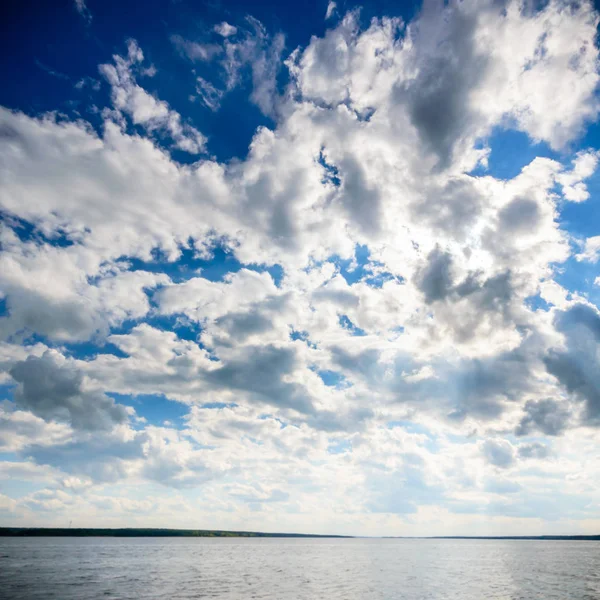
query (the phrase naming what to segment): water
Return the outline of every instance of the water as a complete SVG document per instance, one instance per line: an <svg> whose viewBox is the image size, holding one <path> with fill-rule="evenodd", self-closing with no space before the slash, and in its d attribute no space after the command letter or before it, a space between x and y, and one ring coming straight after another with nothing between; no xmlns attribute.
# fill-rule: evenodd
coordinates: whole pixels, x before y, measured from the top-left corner
<svg viewBox="0 0 600 600"><path fill-rule="evenodd" d="M598 600L600 596L600 542L459 540L301 539L113 538L0 538L0 597L4 600L55 598L62 600L111 599L189 599L194 598L287 600L292 599L364 600L395 599L418 600L533 600Z"/></svg>

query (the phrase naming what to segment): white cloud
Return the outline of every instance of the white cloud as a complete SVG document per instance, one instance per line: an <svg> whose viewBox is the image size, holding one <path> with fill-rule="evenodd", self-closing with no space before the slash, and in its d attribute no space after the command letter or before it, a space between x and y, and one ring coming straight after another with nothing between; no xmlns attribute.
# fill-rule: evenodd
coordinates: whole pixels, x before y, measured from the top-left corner
<svg viewBox="0 0 600 600"><path fill-rule="evenodd" d="M595 172L598 162L598 152L583 152L579 153L573 161L573 171L561 173L557 178L558 183L562 186L564 198L569 201L574 202L582 202L588 199L590 195L584 182L584 180L588 178Z"/></svg>
<svg viewBox="0 0 600 600"><path fill-rule="evenodd" d="M588 300L555 282L555 273L574 254L559 216L565 202L583 202L591 195L585 184L598 167L596 151L567 154L588 122L596 118L597 50L594 44L596 15L589 2L568 8L556 0L535 11L471 0L440 6L429 2L415 20L374 19L364 31L355 12L287 58L291 81L284 91L275 85L285 50L283 35L272 35L254 18L237 29L224 22L206 35L221 35L217 45L173 36L173 44L191 60L220 65L221 82L194 74L199 100L216 111L224 94L252 75L252 99L276 124L256 130L246 158L223 163L205 157L179 164L161 143L167 135L175 148L197 153L206 150L206 139L174 109L137 83L153 73L137 43L100 69L111 87L112 110L103 111L100 134L87 123L54 114L36 116L0 109L3 226L0 286L7 311L0 319L0 366L18 401L2 407L0 430L3 448L27 460L23 477L48 464L52 485L9 503L14 511L68 510L83 521L100 508L117 520L164 510L174 524L203 513L234 529L258 512L264 527L364 533L429 532L438 518L476 532L484 511L502 533L512 517L533 518L520 498L550 497L541 519L557 518L561 502L580 494L593 498L598 467L579 458L593 454L598 416L598 316ZM511 178L496 178L486 143L497 128L515 128L564 152L564 162L537 157ZM140 419L109 395L128 394L142 417L147 394L184 409L184 418L165 413L163 427ZM183 501L179 512L154 486L203 489L193 506ZM216 246L225 251L223 279L194 268L194 258L209 259ZM574 257L595 262L600 246L592 236ZM76 342L104 345L102 352L78 356ZM564 480L568 472L588 483L585 491ZM156 500L136 496L138 486L148 486ZM265 269L277 263L284 273L275 279ZM112 496L98 487L118 485L123 489ZM491 162L488 176L472 168ZM539 297L552 306L534 306Z"/></svg>
<svg viewBox="0 0 600 600"><path fill-rule="evenodd" d="M100 392L86 391L83 376L76 370L58 360L54 354L48 351L42 357L30 356L24 361L17 362L10 370L10 375L19 384L14 394L17 408L27 410L47 421L68 421L74 429L93 430L111 429L114 425L128 421L129 412L126 408Z"/></svg>
<svg viewBox="0 0 600 600"><path fill-rule="evenodd" d="M583 251L575 256L578 261L587 261L592 263L596 263L600 257L600 236L593 236L585 239Z"/></svg>
<svg viewBox="0 0 600 600"><path fill-rule="evenodd" d="M330 1L327 6L325 17L325 21L329 19L333 16L337 6L336 2L332 1Z"/></svg>
<svg viewBox="0 0 600 600"><path fill-rule="evenodd" d="M212 110L217 110L222 97L242 83L247 71L251 71L252 85L251 101L255 103L265 115L275 116L279 100L276 79L281 63L281 59L285 44L285 37L280 33L270 37L263 25L255 18L247 15L244 28L236 28L225 22L214 26L213 30L223 37L221 44L201 43L185 39L178 35L171 36L171 41L181 53L191 60L204 62L217 61L221 69L221 81L209 81L203 77L198 77L196 91L205 105Z"/></svg>
<svg viewBox="0 0 600 600"><path fill-rule="evenodd" d="M75 8L82 18L83 18L87 25L91 24L92 19L92 15L87 6L85 0L74 0Z"/></svg>
<svg viewBox="0 0 600 600"><path fill-rule="evenodd" d="M236 34L238 29L234 26L224 21L223 22L214 26L214 31L223 37L227 38Z"/></svg>
<svg viewBox="0 0 600 600"><path fill-rule="evenodd" d="M222 47L216 44L203 44L189 41L178 35L173 35L170 40L180 52L192 61L210 61L223 51Z"/></svg>
<svg viewBox="0 0 600 600"><path fill-rule="evenodd" d="M189 124L182 122L180 114L170 108L166 102L159 100L136 83L134 74L144 59L143 53L135 41L128 41L128 54L127 59L117 55L113 56L115 64L106 64L100 65L100 71L112 88L112 100L116 109L130 116L134 124L144 126L149 132L162 131L167 131L177 148L195 154L203 151L206 140L202 134ZM145 69L145 74L153 74L152 70Z"/></svg>
<svg viewBox="0 0 600 600"><path fill-rule="evenodd" d="M220 102L226 91L217 88L211 83L202 77L198 77L196 81L196 91L202 103L210 109L216 112L220 107Z"/></svg>

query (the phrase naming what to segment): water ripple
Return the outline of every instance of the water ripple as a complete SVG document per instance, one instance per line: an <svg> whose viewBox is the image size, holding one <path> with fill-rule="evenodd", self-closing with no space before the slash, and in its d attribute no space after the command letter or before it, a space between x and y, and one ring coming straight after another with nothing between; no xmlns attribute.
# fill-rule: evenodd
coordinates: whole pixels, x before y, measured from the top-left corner
<svg viewBox="0 0 600 600"><path fill-rule="evenodd" d="M0 598L15 600L58 598L62 600L82 600L104 598L108 600L145 599L200 599L313 600L319 598L334 600L594 600L600 599L600 543L560 541L313 539L104 538L0 538Z"/></svg>

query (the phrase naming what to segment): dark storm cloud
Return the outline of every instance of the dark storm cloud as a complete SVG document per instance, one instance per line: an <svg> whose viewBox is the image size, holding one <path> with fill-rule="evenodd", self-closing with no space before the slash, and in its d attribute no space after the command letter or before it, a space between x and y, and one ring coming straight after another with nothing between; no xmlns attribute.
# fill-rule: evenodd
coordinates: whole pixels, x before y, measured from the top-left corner
<svg viewBox="0 0 600 600"><path fill-rule="evenodd" d="M41 357L30 356L24 361L17 362L9 372L18 385L14 397L18 407L31 412L47 421L54 420L70 422L75 429L84 430L110 430L114 425L128 421L128 413L125 407L115 403L113 399L98 391L84 391L82 374L70 366L58 364L48 352Z"/></svg>

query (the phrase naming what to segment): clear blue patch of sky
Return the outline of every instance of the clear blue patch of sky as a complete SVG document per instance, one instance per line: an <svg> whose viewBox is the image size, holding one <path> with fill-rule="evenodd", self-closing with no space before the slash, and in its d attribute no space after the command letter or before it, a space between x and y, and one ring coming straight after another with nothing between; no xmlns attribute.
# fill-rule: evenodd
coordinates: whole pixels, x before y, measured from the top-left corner
<svg viewBox="0 0 600 600"><path fill-rule="evenodd" d="M395 280L402 281L402 278L398 278L388 272L374 272L373 267L382 267L382 263L370 259L370 250L367 245L356 244L354 259L343 259L337 255L332 255L327 261L332 263L338 268L340 273L349 285L362 281L375 288L380 288L386 281Z"/></svg>
<svg viewBox="0 0 600 600"><path fill-rule="evenodd" d="M209 402L200 405L199 404L200 408L207 409L215 409L234 408L238 406L238 404L231 402L232 403L214 402Z"/></svg>
<svg viewBox="0 0 600 600"><path fill-rule="evenodd" d="M183 403L167 399L164 395L152 394L146 394L133 396L111 392L106 394L111 397L117 402L124 405L133 407L138 417L144 417L150 425L162 426L166 420L177 426L182 426L184 419L189 413L190 407Z"/></svg>
<svg viewBox="0 0 600 600"><path fill-rule="evenodd" d="M38 244L49 244L53 246L64 248L70 246L74 243L65 232L59 230L53 233L52 237L49 237L34 224L26 220L9 215L0 210L0 222L10 227L21 242L34 242Z"/></svg>
<svg viewBox="0 0 600 600"><path fill-rule="evenodd" d="M81 360L87 360L92 359L98 355L105 354L113 355L119 358L126 358L128 355L111 342L104 340L92 340L81 342L72 342L60 344L64 349L66 355ZM47 340L47 345L52 346L51 342Z"/></svg>
<svg viewBox="0 0 600 600"><path fill-rule="evenodd" d="M264 420L271 419L277 421L279 424L281 429L287 428L288 424L283 421L279 418L269 413L265 413L258 416L259 420Z"/></svg>
<svg viewBox="0 0 600 600"><path fill-rule="evenodd" d="M0 461L5 462L20 462L20 458L18 454L14 452L0 452Z"/></svg>
<svg viewBox="0 0 600 600"><path fill-rule="evenodd" d="M488 160L488 167L479 166L470 173L477 176L489 175L501 179L511 179L518 175L524 167L530 163L537 157L545 157L560 161L565 157L554 151L544 142L534 143L526 133L512 129L497 127L486 141L491 151Z"/></svg>
<svg viewBox="0 0 600 600"><path fill-rule="evenodd" d="M317 347L315 343L311 342L307 331L299 331L293 330L290 334L290 339L294 341L299 340L305 342L309 347L313 348Z"/></svg>
<svg viewBox="0 0 600 600"><path fill-rule="evenodd" d="M334 387L338 389L345 389L351 386L351 384L344 375L336 371L330 370L321 370L313 369L319 376L325 385L329 387Z"/></svg>
<svg viewBox="0 0 600 600"><path fill-rule="evenodd" d="M318 161L323 168L325 172L322 181L323 184L330 183L337 187L341 186L341 181L339 176L339 172L338 168L334 165L328 163L322 150L321 152Z"/></svg>
<svg viewBox="0 0 600 600"><path fill-rule="evenodd" d="M381 288L386 282L391 281L403 281L403 279L395 276L388 272L378 272L373 275L365 278L364 280L366 284L374 288Z"/></svg>
<svg viewBox="0 0 600 600"><path fill-rule="evenodd" d="M222 281L227 274L237 272L243 268L260 272L268 272L279 287L284 274L281 265L242 264L230 250L221 246L217 246L211 250L212 256L205 258L200 257L192 247L181 247L181 253L177 261L168 261L157 248L153 254L153 260L145 261L137 258L123 257L122 260L130 265L130 270L137 271L139 270L167 274L174 282L182 282L194 277L201 277L213 281Z"/></svg>
<svg viewBox="0 0 600 600"><path fill-rule="evenodd" d="M577 140L579 147L584 148L593 148L600 149L600 123L592 123L587 125L583 137ZM600 0L595 0L596 10L600 10ZM596 93L596 97L599 97L598 93Z"/></svg>
<svg viewBox="0 0 600 600"><path fill-rule="evenodd" d="M343 259L336 255L329 258L328 261L336 265L339 269L340 273L349 285L361 280L368 274L371 274L364 268L369 264L370 249L365 245L361 245L357 244L355 248L355 259Z"/></svg>
<svg viewBox="0 0 600 600"><path fill-rule="evenodd" d="M6 400L12 401L13 397L14 389L16 384L12 383L4 383L0 385L0 402Z"/></svg>
<svg viewBox="0 0 600 600"><path fill-rule="evenodd" d="M550 309L551 305L542 298L540 294L536 294L525 299L525 305L534 311L540 310L547 311Z"/></svg>
<svg viewBox="0 0 600 600"><path fill-rule="evenodd" d="M351 321L347 315L339 315L339 323L341 327L345 329L349 332L354 336L365 336L366 332L357 326Z"/></svg>
<svg viewBox="0 0 600 600"><path fill-rule="evenodd" d="M173 331L180 339L188 341L197 342L202 330L201 325L182 316L172 315L152 315L144 319L144 322L153 327L165 331Z"/></svg>
<svg viewBox="0 0 600 600"><path fill-rule="evenodd" d="M574 258L569 258L566 262L561 265L554 277L555 281L571 292L576 292L586 297L596 305L600 306L600 286L594 284L595 279L600 276L600 265L597 263L592 263L585 261L578 261Z"/></svg>

